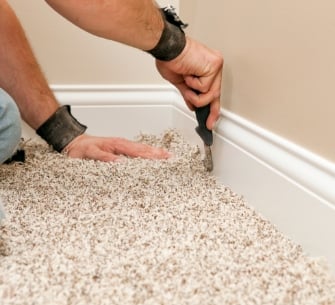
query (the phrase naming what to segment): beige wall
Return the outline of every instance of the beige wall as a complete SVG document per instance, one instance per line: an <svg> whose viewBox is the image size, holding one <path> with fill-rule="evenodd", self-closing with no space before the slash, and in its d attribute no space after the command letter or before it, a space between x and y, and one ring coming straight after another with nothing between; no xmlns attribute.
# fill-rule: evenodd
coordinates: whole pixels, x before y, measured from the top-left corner
<svg viewBox="0 0 335 305"><path fill-rule="evenodd" d="M335 2L331 0L310 1L294 0L271 1L265 0L244 1L240 0L181 0L180 7L181 13L192 25L189 30L192 35L213 47L220 49L223 53L225 58L223 101L224 107L294 142L335 162L335 20L334 16Z"/></svg>
<svg viewBox="0 0 335 305"><path fill-rule="evenodd" d="M180 0L180 9L182 17L190 23L189 33L211 46L220 49L225 57L225 64L223 88L223 106L228 109L270 130L335 162L335 142L333 134L335 129L335 92L333 82L335 71L335 19L333 15L335 4L332 0L309 1L295 0L270 1L266 0L245 1L239 0ZM9 0L22 22L40 63L50 83L55 84L165 84L154 68L152 58L146 54L125 46L90 35L78 29L51 10L44 1ZM168 1L162 0L163 4L172 3L178 6L178 1Z"/></svg>
<svg viewBox="0 0 335 305"><path fill-rule="evenodd" d="M50 83L55 84L160 84L164 82L154 67L154 62L152 57L145 53L116 43L96 37L81 30L74 26L52 10L44 1L8 0L14 9L21 21L38 59ZM158 2L162 5L170 3L178 7L178 0L170 1L162 0Z"/></svg>

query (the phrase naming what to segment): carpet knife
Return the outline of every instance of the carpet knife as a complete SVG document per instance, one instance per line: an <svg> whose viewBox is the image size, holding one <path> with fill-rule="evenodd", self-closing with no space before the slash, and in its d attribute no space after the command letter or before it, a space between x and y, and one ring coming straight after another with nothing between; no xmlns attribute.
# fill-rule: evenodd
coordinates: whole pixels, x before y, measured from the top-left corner
<svg viewBox="0 0 335 305"><path fill-rule="evenodd" d="M195 110L196 116L198 123L198 125L195 130L203 141L204 143L205 156L203 161L205 167L207 171L211 172L213 169L213 161L212 157L211 146L213 143L213 135L212 131L207 128L206 123L208 117L210 112L210 106L208 103L208 105L201 107L196 108Z"/></svg>

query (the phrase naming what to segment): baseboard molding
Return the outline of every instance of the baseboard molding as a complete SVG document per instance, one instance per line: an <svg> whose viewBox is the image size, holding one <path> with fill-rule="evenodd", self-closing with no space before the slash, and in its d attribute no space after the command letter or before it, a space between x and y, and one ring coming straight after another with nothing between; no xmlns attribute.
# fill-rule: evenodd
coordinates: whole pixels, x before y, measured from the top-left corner
<svg viewBox="0 0 335 305"><path fill-rule="evenodd" d="M222 115L224 119L218 130L220 134L251 154L258 159L267 164L291 180L298 184L307 191L311 192L315 196L333 208L335 207L335 189L334 184L335 180L335 164L291 142L228 111L223 110Z"/></svg>
<svg viewBox="0 0 335 305"><path fill-rule="evenodd" d="M315 154L230 112L222 110L220 122L217 126L213 145L214 170L213 174L224 184L230 187L239 194L243 195L250 204L259 212L273 223L286 235L296 242L302 245L305 251L314 256L325 257L335 273L335 246L334 242L335 228L335 164L326 160ZM180 99L173 104L177 109L175 124L177 128L183 129L186 135L190 140L194 135L195 120L184 106L184 102ZM188 125L185 120L189 121Z"/></svg>
<svg viewBox="0 0 335 305"><path fill-rule="evenodd" d="M166 85L50 85L60 103L72 105L72 113L88 126L88 133L103 136L121 136L129 138L133 138L140 132L154 132L159 133L171 126L172 118L172 105L178 96L177 92L172 86ZM31 138L36 136L34 131L23 122L23 136L27 138Z"/></svg>
<svg viewBox="0 0 335 305"><path fill-rule="evenodd" d="M51 85L52 89L61 103L69 103L78 106L93 106L91 105L106 106L114 105L123 106L128 106L139 105L152 106L171 105L176 100L177 92L172 86L168 85Z"/></svg>
<svg viewBox="0 0 335 305"><path fill-rule="evenodd" d="M302 245L306 252L312 255L326 257L335 271L335 245L334 241L335 229L335 164L328 161L230 112L222 111L222 117L217 127L214 140L213 153L215 169L213 173L221 182L240 194L266 218L273 222L283 233ZM172 86L164 86L64 86L51 86L60 102L66 104L72 104L75 114L91 127L90 133L104 135L118 135L132 137L141 131L158 133L168 128L177 128L192 142L202 145L194 131L195 121L193 114L187 109L180 96Z"/></svg>

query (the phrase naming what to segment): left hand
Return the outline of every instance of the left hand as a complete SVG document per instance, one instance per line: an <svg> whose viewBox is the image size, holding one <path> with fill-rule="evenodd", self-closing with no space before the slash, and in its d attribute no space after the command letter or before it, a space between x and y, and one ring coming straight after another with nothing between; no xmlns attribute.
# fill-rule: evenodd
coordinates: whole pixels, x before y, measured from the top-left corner
<svg viewBox="0 0 335 305"><path fill-rule="evenodd" d="M105 137L98 137L82 134L69 143L64 149L68 156L74 158L90 159L108 162L109 161L116 161L121 159L125 156L136 158L137 157L149 159L168 159L171 155L170 153L163 149L140 143L131 141L126 139L113 137L109 138Z"/></svg>

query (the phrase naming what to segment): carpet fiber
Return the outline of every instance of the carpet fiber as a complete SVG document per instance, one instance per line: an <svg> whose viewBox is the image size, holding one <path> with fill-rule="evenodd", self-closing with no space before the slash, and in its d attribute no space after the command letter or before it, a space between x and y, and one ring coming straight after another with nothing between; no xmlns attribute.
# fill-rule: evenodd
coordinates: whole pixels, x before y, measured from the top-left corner
<svg viewBox="0 0 335 305"><path fill-rule="evenodd" d="M180 305L277 304L326 305L335 304L335 282L322 259L307 257L300 247L281 234L273 225L263 218L238 195L218 183L204 170L198 148L190 145L175 131L170 130L160 136L141 135L138 140L147 143L165 147L174 153L174 158L163 161L153 161L137 159L127 159L123 162L111 163L70 159L49 149L46 145L32 141L26 145L27 155L26 164L0 165L0 196L4 201L7 217L0 227L0 304L65 304Z"/></svg>

